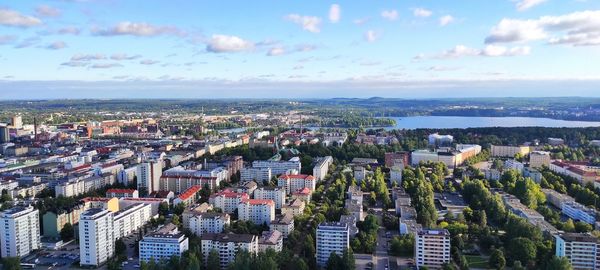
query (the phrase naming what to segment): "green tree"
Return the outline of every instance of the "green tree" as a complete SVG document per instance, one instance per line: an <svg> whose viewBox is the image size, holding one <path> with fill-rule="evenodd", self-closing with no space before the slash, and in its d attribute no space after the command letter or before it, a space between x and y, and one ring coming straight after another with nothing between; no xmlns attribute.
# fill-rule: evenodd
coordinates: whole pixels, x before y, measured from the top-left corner
<svg viewBox="0 0 600 270"><path fill-rule="evenodd" d="M127 247L125 243L122 239L119 239L115 241L115 254L117 255L119 262L125 261L127 258Z"/></svg>
<svg viewBox="0 0 600 270"><path fill-rule="evenodd" d="M325 269L328 270L344 270L344 262L343 262L341 257L335 252L331 252L331 253L327 261Z"/></svg>
<svg viewBox="0 0 600 270"><path fill-rule="evenodd" d="M20 259L19 257L4 257L6 258L2 258L2 260L3 270L21 270Z"/></svg>
<svg viewBox="0 0 600 270"><path fill-rule="evenodd" d="M344 249L342 256L343 269L348 270L356 270L355 259L352 249Z"/></svg>
<svg viewBox="0 0 600 270"><path fill-rule="evenodd" d="M579 221L575 223L575 231L579 233L584 233L591 232L593 229L593 227L589 224L585 222Z"/></svg>
<svg viewBox="0 0 600 270"><path fill-rule="evenodd" d="M218 252L218 251L214 249L210 251L208 256L207 259L207 270L221 270L219 253Z"/></svg>
<svg viewBox="0 0 600 270"><path fill-rule="evenodd" d="M69 223L65 223L65 224L61 230L60 232L61 240L65 242L66 242L74 238L74 230L73 226Z"/></svg>
<svg viewBox="0 0 600 270"><path fill-rule="evenodd" d="M499 270L505 269L504 268L506 264L506 260L502 251L503 250L498 249L494 249L491 254L489 260L489 267Z"/></svg>
<svg viewBox="0 0 600 270"><path fill-rule="evenodd" d="M573 268L569 261L566 257L560 257L553 256L553 258L547 263L546 270L572 270Z"/></svg>
<svg viewBox="0 0 600 270"><path fill-rule="evenodd" d="M536 245L533 241L527 238L519 237L518 238L512 239L509 244L510 258L514 261L518 261L523 262L527 265L535 260L537 253Z"/></svg>

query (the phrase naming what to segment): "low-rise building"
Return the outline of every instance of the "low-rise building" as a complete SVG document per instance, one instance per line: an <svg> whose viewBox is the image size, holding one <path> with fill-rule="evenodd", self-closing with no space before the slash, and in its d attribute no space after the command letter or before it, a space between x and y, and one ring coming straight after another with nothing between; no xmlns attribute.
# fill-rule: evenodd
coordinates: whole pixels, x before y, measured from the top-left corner
<svg viewBox="0 0 600 270"><path fill-rule="evenodd" d="M265 200L271 200L275 202L275 209L281 209L285 204L286 206L286 190L282 187L260 187L254 191L254 199Z"/></svg>
<svg viewBox="0 0 600 270"><path fill-rule="evenodd" d="M576 221L582 221L592 225L596 224L596 212L594 209L586 207L576 202L572 201L570 202L566 202L562 203L561 208L563 214L567 216Z"/></svg>
<svg viewBox="0 0 600 270"><path fill-rule="evenodd" d="M203 188L200 186L193 186L183 192L179 195L173 200L173 204L177 205L178 204L182 203L187 206L187 205L191 205L194 204L198 196L198 192Z"/></svg>
<svg viewBox="0 0 600 270"><path fill-rule="evenodd" d="M277 252L281 252L283 247L283 238L284 238L282 233L276 230L271 230L273 231L263 231L261 237L260 237L258 242L259 252L265 252L269 249L271 249Z"/></svg>
<svg viewBox="0 0 600 270"><path fill-rule="evenodd" d="M333 162L333 158L330 156L325 156L327 157L323 157L317 158L317 160L315 165L313 168L313 176L315 177L316 181L321 181L325 179L325 177L328 173L329 167Z"/></svg>
<svg viewBox="0 0 600 270"><path fill-rule="evenodd" d="M293 175L283 175L278 178L277 185L285 188L288 194L292 193L297 192L305 188L307 188L312 191L314 191L316 187L316 178L310 175L298 174Z"/></svg>
<svg viewBox="0 0 600 270"><path fill-rule="evenodd" d="M303 215L305 207L305 202L301 200L297 199L293 199L289 204L285 205L281 208L281 211L282 215L290 214L293 216L298 216Z"/></svg>
<svg viewBox="0 0 600 270"><path fill-rule="evenodd" d="M233 213L238 210L238 206L241 201L249 198L248 194L244 193L238 193L233 191L229 189L226 189L220 192L212 194L209 199L209 203L215 207L221 209L225 213Z"/></svg>
<svg viewBox="0 0 600 270"><path fill-rule="evenodd" d="M292 200L297 199L299 199L307 203L310 203L312 193L310 189L306 188L303 189L297 192L292 193L291 196Z"/></svg>
<svg viewBox="0 0 600 270"><path fill-rule="evenodd" d="M533 168L537 168L548 167L551 161L551 157L550 152L542 151L534 151L530 153L530 167Z"/></svg>
<svg viewBox="0 0 600 270"><path fill-rule="evenodd" d="M269 227L271 231L276 230L282 233L284 238L287 238L290 233L294 230L294 218L293 216L288 214L289 215L280 215L275 218L269 225Z"/></svg>
<svg viewBox="0 0 600 270"><path fill-rule="evenodd" d="M113 197L120 198L137 198L139 197L139 193L137 190L133 189L108 189L106 192L106 197L109 198L115 198Z"/></svg>
<svg viewBox="0 0 600 270"><path fill-rule="evenodd" d="M251 168L242 168L240 171L240 181L243 182L255 181L261 183L271 180L272 176L271 168L267 167L255 168L249 167Z"/></svg>
<svg viewBox="0 0 600 270"><path fill-rule="evenodd" d="M566 257L569 261L574 269L600 269L600 240L593 235L580 233L562 233L555 236L556 250L555 255L558 257Z"/></svg>
<svg viewBox="0 0 600 270"><path fill-rule="evenodd" d="M200 213L193 215L189 218L189 227L190 231L196 235L201 235L207 233L222 233L225 226L230 224L230 218L229 214L224 213L208 212Z"/></svg>

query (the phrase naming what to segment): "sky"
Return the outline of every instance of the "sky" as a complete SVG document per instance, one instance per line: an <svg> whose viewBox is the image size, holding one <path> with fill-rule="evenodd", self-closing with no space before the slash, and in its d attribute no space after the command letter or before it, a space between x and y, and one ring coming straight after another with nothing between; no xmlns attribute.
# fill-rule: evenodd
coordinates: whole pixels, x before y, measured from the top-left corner
<svg viewBox="0 0 600 270"><path fill-rule="evenodd" d="M376 96L402 98L508 96L600 96L600 0L430 0L334 1L234 0L210 1L168 0L64 0L32 1L8 0L0 2L0 99L95 98L291 98L369 97Z"/></svg>

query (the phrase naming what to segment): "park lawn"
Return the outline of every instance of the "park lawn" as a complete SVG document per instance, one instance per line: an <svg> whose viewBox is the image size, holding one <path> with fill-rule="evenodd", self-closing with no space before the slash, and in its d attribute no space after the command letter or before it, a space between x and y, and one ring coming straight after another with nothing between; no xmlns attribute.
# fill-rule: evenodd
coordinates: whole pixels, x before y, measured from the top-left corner
<svg viewBox="0 0 600 270"><path fill-rule="evenodd" d="M466 258L469 266L471 268L478 268L487 269L488 267L488 260L485 258L479 256L471 255L465 255Z"/></svg>

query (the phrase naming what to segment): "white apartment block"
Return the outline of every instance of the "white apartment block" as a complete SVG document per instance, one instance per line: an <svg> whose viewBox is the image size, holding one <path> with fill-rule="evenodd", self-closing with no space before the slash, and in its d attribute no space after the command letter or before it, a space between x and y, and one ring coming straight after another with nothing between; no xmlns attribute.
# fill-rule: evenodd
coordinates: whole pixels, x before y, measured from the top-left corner
<svg viewBox="0 0 600 270"><path fill-rule="evenodd" d="M299 158L295 157L287 161L263 160L258 160L253 162L252 165L253 168L270 168L273 175L279 175L287 173L288 171L295 170L299 172L301 171L301 164Z"/></svg>
<svg viewBox="0 0 600 270"><path fill-rule="evenodd" d="M79 195L84 193L85 191L85 185L83 180L75 180L77 181L72 181L61 183L55 186L55 193L56 197L62 196L65 197L71 197Z"/></svg>
<svg viewBox="0 0 600 270"><path fill-rule="evenodd" d="M319 225L316 231L316 260L319 267L325 266L332 252L334 252L341 257L344 250L349 248L350 237L349 236L349 229L347 223L335 222L330 223L326 222Z"/></svg>
<svg viewBox="0 0 600 270"><path fill-rule="evenodd" d="M275 202L275 209L281 209L286 203L286 190L282 187L260 187L255 190L253 194L254 199L265 200L271 200Z"/></svg>
<svg viewBox="0 0 600 270"><path fill-rule="evenodd" d="M216 250L220 257L221 268L224 269L234 260L238 251L243 250L248 252L251 254L258 254L258 238L256 235L246 234L203 234L201 237L201 249L204 257L204 261L206 261L211 251Z"/></svg>
<svg viewBox="0 0 600 270"><path fill-rule="evenodd" d="M260 252L265 252L269 249L271 249L277 252L281 252L283 247L283 238L284 238L282 233L276 230L272 230L274 231L263 231L258 243L259 251Z"/></svg>
<svg viewBox="0 0 600 270"><path fill-rule="evenodd" d="M238 193L233 191L229 189L225 189L225 190L211 195L209 199L209 203L215 207L221 209L225 213L234 213L238 208L240 202L245 199L249 199L248 194L244 193Z"/></svg>
<svg viewBox="0 0 600 270"><path fill-rule="evenodd" d="M96 267L105 263L113 256L115 251L114 244L114 240L113 213L107 210L96 208L92 208L82 213L80 217L79 224L80 258L80 265Z"/></svg>
<svg viewBox="0 0 600 270"><path fill-rule="evenodd" d="M0 213L0 247L2 258L11 257L23 257L28 255L34 250L41 248L40 236L39 211L31 206L27 207L15 207Z"/></svg>
<svg viewBox="0 0 600 270"><path fill-rule="evenodd" d="M230 218L229 214L224 213L208 212L203 213L199 213L192 215L189 219L189 227L190 231L196 235L200 236L206 233L211 233L215 234L218 233L222 233L225 226L230 224Z"/></svg>
<svg viewBox="0 0 600 270"><path fill-rule="evenodd" d="M526 166L522 163L516 160L512 159L509 159L504 162L504 169L511 169L516 170L520 173L522 173L525 167Z"/></svg>
<svg viewBox="0 0 600 270"><path fill-rule="evenodd" d="M530 153L530 168L540 168L544 166L548 167L550 164L551 160L551 156L549 152L543 151L534 151Z"/></svg>
<svg viewBox="0 0 600 270"><path fill-rule="evenodd" d="M138 190L145 190L149 194L155 191L159 191L160 187L160 178L162 174L162 164L159 162L147 162L141 164L137 166L137 182Z"/></svg>
<svg viewBox="0 0 600 270"><path fill-rule="evenodd" d="M329 166L333 163L333 159L330 155L325 157L320 158L316 159L318 160L313 169L313 175L317 181L320 181L325 180L324 179L327 174L329 170Z"/></svg>
<svg viewBox="0 0 600 270"><path fill-rule="evenodd" d="M289 215L281 215L276 217L269 225L269 229L272 231L276 230L282 233L283 237L287 238L290 233L293 232L294 228L294 218L293 216L288 214Z"/></svg>
<svg viewBox="0 0 600 270"><path fill-rule="evenodd" d="M152 217L152 209L151 204L139 203L137 204L131 205L119 210L118 212L114 213L114 238L117 239L124 237L133 233L142 228L145 224L149 222Z"/></svg>
<svg viewBox="0 0 600 270"><path fill-rule="evenodd" d="M265 168L242 168L240 171L240 181L243 182L255 181L259 183L261 183L265 181L269 181L272 177L271 168L267 167Z"/></svg>
<svg viewBox="0 0 600 270"><path fill-rule="evenodd" d="M415 261L417 268L424 266L432 268L441 268L443 264L450 262L450 233L444 229L425 229L417 232L415 243Z"/></svg>
<svg viewBox="0 0 600 270"><path fill-rule="evenodd" d="M594 209L586 207L576 202L572 201L570 202L566 202L562 203L561 207L562 213L574 220L578 221L582 221L592 225L594 225L596 221L596 212Z"/></svg>
<svg viewBox="0 0 600 270"><path fill-rule="evenodd" d="M184 234L178 231L176 226L172 224L169 224L155 232L149 234L143 237L143 238L139 243L139 262L149 262L152 257L156 263L162 260L168 260L173 256L177 256L181 257L182 254L189 249L189 240Z"/></svg>
<svg viewBox="0 0 600 270"><path fill-rule="evenodd" d="M118 173L117 178L118 182L123 184L125 185L129 185L129 183L133 181L136 176L137 172L137 167L131 167L123 170Z"/></svg>
<svg viewBox="0 0 600 270"><path fill-rule="evenodd" d="M238 208L238 220L251 221L255 224L270 224L270 222L274 220L275 216L275 203L271 200L250 199L246 199L239 203Z"/></svg>
<svg viewBox="0 0 600 270"><path fill-rule="evenodd" d="M285 187L288 194L294 193L299 191L305 188L307 188L312 191L314 191L316 187L316 178L310 175L298 174L292 175L283 175L278 178L277 185L280 187Z"/></svg>
<svg viewBox="0 0 600 270"><path fill-rule="evenodd" d="M574 269L600 269L600 240L594 236L589 234L577 233L563 233L555 236L556 250L555 255L558 257L567 257Z"/></svg>
<svg viewBox="0 0 600 270"><path fill-rule="evenodd" d="M516 154L520 154L523 156L527 156L530 152L531 148L528 146L506 146L492 145L491 148L491 156L494 157L506 157L513 158Z"/></svg>

